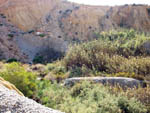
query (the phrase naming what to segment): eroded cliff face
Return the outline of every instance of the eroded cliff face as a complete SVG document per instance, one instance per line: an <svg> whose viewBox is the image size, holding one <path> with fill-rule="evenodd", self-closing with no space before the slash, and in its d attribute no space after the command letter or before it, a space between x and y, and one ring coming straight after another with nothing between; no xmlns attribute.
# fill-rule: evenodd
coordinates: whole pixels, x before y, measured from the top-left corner
<svg viewBox="0 0 150 113"><path fill-rule="evenodd" d="M120 27L123 28L133 28L137 30L146 32L150 32L150 6L144 5L131 5L133 6L129 5L130 6L126 5L125 6L121 6L115 7L110 8L104 18L100 20L102 30Z"/></svg>
<svg viewBox="0 0 150 113"><path fill-rule="evenodd" d="M0 11L4 13L11 22L16 25L20 28L24 30L28 30L34 28L34 27L39 21L42 17L54 8L57 3L58 5L60 1L58 0L2 0L0 3Z"/></svg>
<svg viewBox="0 0 150 113"><path fill-rule="evenodd" d="M63 52L67 51L68 45L73 42L79 42L93 39L97 37L96 33L106 30L121 28L134 28L134 29L146 32L150 32L150 6L144 5L128 5L111 7L107 6L90 6L71 3L65 0L0 0L0 13L2 17L10 23L14 25L16 29L19 28L17 32L18 36L14 36L14 40L8 43L14 43L14 48L18 48L18 51L21 51L22 53L18 52L14 52L20 54L24 54L31 62L36 55L41 53L45 55L46 53L50 53L50 50L53 49L57 51ZM7 26L7 30L2 26L0 31L3 32L9 33L8 29L12 30L11 26ZM7 35L0 34L2 40L7 40ZM0 48L6 48L6 44L1 41L1 46L5 44L5 46ZM12 57L11 55L5 55L7 56ZM1 49L5 52L7 50ZM7 52L10 53L12 52Z"/></svg>
<svg viewBox="0 0 150 113"><path fill-rule="evenodd" d="M51 32L53 27L53 29L58 26L64 34L69 36L69 34L72 39L71 33L69 32L71 32L76 35L78 34L78 36L84 38L87 34L89 38L90 32L99 31L107 29L112 26L113 27L125 27L130 28L128 27L134 28L138 30L149 31L150 21L150 6L144 5L128 5L111 7L105 6L89 6L72 3L66 1L58 0L5 0L1 0L0 3L0 12L5 14L9 21L10 21L21 29L25 31L28 31L37 28L41 28L43 31L47 31Z"/></svg>
<svg viewBox="0 0 150 113"><path fill-rule="evenodd" d="M18 27L14 25L9 22L4 14L0 14L0 60L6 59L5 60L13 59L17 59L18 61L25 62L32 62L32 61L37 55L42 53L43 54L48 58L51 56L51 51L65 52L67 47L67 43L66 42L61 40L62 39L56 39L56 40L51 38L47 35L43 37L42 35L42 37L36 34L36 32L32 33L28 32L25 32L17 28Z"/></svg>
<svg viewBox="0 0 150 113"><path fill-rule="evenodd" d="M0 60L4 59L8 60L9 59L14 58L18 60L22 59L23 63L24 62L27 60L27 56L21 52L21 51L18 47L18 46L15 41L15 37L20 35L18 34L21 33L19 29L15 28L12 24L7 21L6 20L4 15L0 15Z"/></svg>

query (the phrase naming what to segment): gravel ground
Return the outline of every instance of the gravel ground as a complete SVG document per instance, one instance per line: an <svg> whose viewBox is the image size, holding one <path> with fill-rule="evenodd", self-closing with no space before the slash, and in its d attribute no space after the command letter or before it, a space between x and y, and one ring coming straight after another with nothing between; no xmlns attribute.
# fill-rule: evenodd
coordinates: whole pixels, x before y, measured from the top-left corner
<svg viewBox="0 0 150 113"><path fill-rule="evenodd" d="M18 95L15 91L7 89L7 88L1 85L0 86L0 113L62 113L62 112L55 110L45 107L30 99L26 97Z"/></svg>

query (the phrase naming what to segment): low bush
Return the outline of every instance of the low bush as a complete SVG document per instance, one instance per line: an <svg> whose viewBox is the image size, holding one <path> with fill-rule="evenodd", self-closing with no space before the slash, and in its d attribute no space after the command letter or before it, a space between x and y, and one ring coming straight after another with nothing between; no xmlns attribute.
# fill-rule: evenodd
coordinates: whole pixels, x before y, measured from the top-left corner
<svg viewBox="0 0 150 113"><path fill-rule="evenodd" d="M7 63L17 62L17 59L13 58L11 58L7 60Z"/></svg>
<svg viewBox="0 0 150 113"><path fill-rule="evenodd" d="M37 64L38 63L43 63L44 61L43 56L35 56L34 60L33 58L33 63Z"/></svg>
<svg viewBox="0 0 150 113"><path fill-rule="evenodd" d="M81 77L92 76L92 70L83 65L82 67L73 67L71 70L70 68L69 77Z"/></svg>
<svg viewBox="0 0 150 113"><path fill-rule="evenodd" d="M13 38L15 36L12 34L8 34L8 37Z"/></svg>
<svg viewBox="0 0 150 113"><path fill-rule="evenodd" d="M131 89L129 89L123 93L121 93L129 98L133 98L133 97L137 99L143 104L146 106L147 106L148 112L149 113L150 111L150 87L149 86L145 88Z"/></svg>
<svg viewBox="0 0 150 113"><path fill-rule="evenodd" d="M139 102L139 101L134 98L128 99L127 96L123 96L119 94L116 96L113 94L109 92L108 88L101 85L95 84L91 84L87 82L84 82L80 84L77 84L71 88L66 88L57 84L51 84L47 82L44 81L39 83L40 88L37 93L36 92L38 98L40 98L40 102L49 107L56 109L58 109L67 113L147 113L146 107ZM47 86L49 87L45 87L46 86ZM44 86L45 88L43 89Z"/></svg>
<svg viewBox="0 0 150 113"><path fill-rule="evenodd" d="M139 57L141 58L133 58L129 60L128 60L124 63L125 64L121 66L123 66L125 72L126 71L127 73L127 71L130 72L135 72L135 73L140 75L149 76L150 74L150 57L141 57L143 58Z"/></svg>
<svg viewBox="0 0 150 113"><path fill-rule="evenodd" d="M30 68L32 72L35 72L39 77L43 77L48 74L48 70L47 70L45 65L40 64L37 64L33 65L27 68Z"/></svg>
<svg viewBox="0 0 150 113"><path fill-rule="evenodd" d="M47 35L45 34L40 34L37 36L44 37Z"/></svg>
<svg viewBox="0 0 150 113"><path fill-rule="evenodd" d="M59 82L64 79L68 78L69 74L66 69L62 64L61 61L57 60L59 61L56 61L52 63L47 64L46 67L48 73L45 78L46 79L53 81L55 81L55 79L58 83Z"/></svg>
<svg viewBox="0 0 150 113"><path fill-rule="evenodd" d="M36 32L33 30L31 30L27 32L30 34Z"/></svg>
<svg viewBox="0 0 150 113"><path fill-rule="evenodd" d="M0 76L4 78L6 80L15 85L25 96L32 97L34 92L36 89L37 88L36 85L35 80L36 82L36 75L34 73L26 71L24 67L20 65L22 64L14 62L13 63L7 64L4 65L4 69L0 71Z"/></svg>
<svg viewBox="0 0 150 113"><path fill-rule="evenodd" d="M109 47L106 45L102 44L97 41L93 41L93 42L81 44L82 45L76 45L70 48L70 49L66 55L63 60L64 60L64 64L67 69L76 67L80 67L85 66L90 69L95 69L101 71L106 71L108 67L109 68L108 64L115 62L121 65L121 62L125 60L125 58L118 55L115 55L115 50L113 48Z"/></svg>
<svg viewBox="0 0 150 113"><path fill-rule="evenodd" d="M149 41L150 39L150 37L149 36L144 34L145 33L140 33L132 29L131 30L125 29L121 30L114 30L106 32L103 32L97 35L99 35L99 41L105 42L106 43L117 48L117 53L127 57L130 56L144 55L148 54L149 55L149 53L147 53L145 49L142 48L142 46L144 43Z"/></svg>

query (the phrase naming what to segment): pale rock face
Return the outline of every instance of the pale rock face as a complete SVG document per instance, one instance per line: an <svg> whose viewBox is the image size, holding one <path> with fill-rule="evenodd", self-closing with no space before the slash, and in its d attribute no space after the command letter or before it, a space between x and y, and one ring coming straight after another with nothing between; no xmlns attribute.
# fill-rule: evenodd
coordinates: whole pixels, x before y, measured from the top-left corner
<svg viewBox="0 0 150 113"><path fill-rule="evenodd" d="M41 105L34 101L26 97L20 95L14 90L10 90L10 89L5 87L5 86L1 84L1 80L0 83L0 113L62 113L62 112L55 110L52 109Z"/></svg>
<svg viewBox="0 0 150 113"><path fill-rule="evenodd" d="M12 24L7 21L6 20L4 17L5 16L0 16L0 57L1 61L3 59L9 60L8 59L14 58L18 60L23 59L20 61L26 62L28 58L27 57L25 54L23 54L16 43L15 38L17 36L19 36L19 34L21 31L13 26Z"/></svg>

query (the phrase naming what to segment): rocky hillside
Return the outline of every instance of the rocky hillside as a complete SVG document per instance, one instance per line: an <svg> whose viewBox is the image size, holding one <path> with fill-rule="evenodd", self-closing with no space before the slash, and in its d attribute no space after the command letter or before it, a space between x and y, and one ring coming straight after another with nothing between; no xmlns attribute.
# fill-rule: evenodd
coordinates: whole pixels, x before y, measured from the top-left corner
<svg viewBox="0 0 150 113"><path fill-rule="evenodd" d="M103 19L101 19L100 24L100 25L102 29L100 30L104 30L114 28L120 27L127 28L134 28L134 29L146 32L149 32L150 30L150 6L142 5L133 5L131 6L125 5L123 6L113 7L109 9L107 13Z"/></svg>
<svg viewBox="0 0 150 113"><path fill-rule="evenodd" d="M21 34L20 30L16 28L10 23L7 20L6 22L5 16L1 14L0 17L0 57L1 61L3 59L7 59L7 60L12 58L19 59L17 60L22 59L24 59L21 61L25 61L27 57L26 58L26 54L25 56L18 47L16 43L15 38L17 35L18 37L20 33Z"/></svg>
<svg viewBox="0 0 150 113"><path fill-rule="evenodd" d="M67 45L62 39L58 39L56 40L53 38L49 38L49 36L41 35L43 34L38 35L34 32L33 34L32 31L26 32L23 31L18 28L14 25L9 22L4 14L0 14L0 60L6 59L7 60L15 59L19 61L26 62L32 62L32 61L37 54L44 54L47 59L51 57L51 51L56 51L56 53L60 53L65 51L67 47ZM55 46L56 45L58 46Z"/></svg>
<svg viewBox="0 0 150 113"><path fill-rule="evenodd" d="M0 0L0 10L1 16L8 24L7 29L1 26L0 27L0 31L4 32L8 34L9 33L8 29L12 30L13 28L11 26L12 24L20 29L18 33L17 31L18 36L14 36L14 42L7 41L7 44L4 43L0 45L9 45L8 42L15 43L13 48L17 48L23 53L17 52L14 53L22 54L26 54L28 61L32 61L37 54L44 54L51 53L51 49L61 52L65 52L70 42L78 42L92 39L97 37L96 33L107 30L111 29L124 28L134 28L134 29L146 32L150 32L150 6L146 5L128 5L111 7L107 6L90 6L71 3L65 0L7 0ZM7 40L8 37L4 34L0 34L2 40ZM15 57L12 55L5 55L8 57ZM2 48L7 48L7 51L10 49L5 46ZM1 21L2 25L6 22ZM1 49L4 51L6 51L6 49ZM49 58L50 54L46 57ZM6 53L13 53L12 52L8 52ZM18 49L12 50L14 51Z"/></svg>

